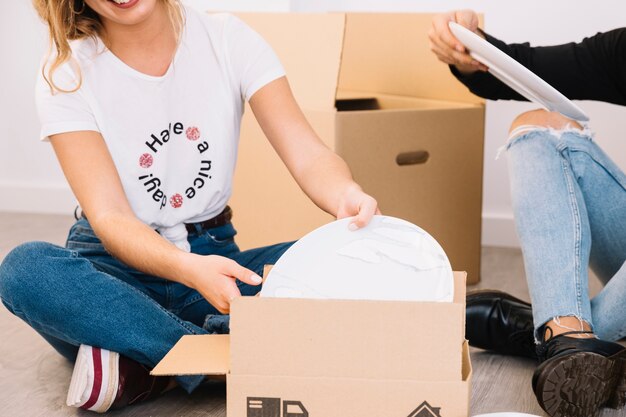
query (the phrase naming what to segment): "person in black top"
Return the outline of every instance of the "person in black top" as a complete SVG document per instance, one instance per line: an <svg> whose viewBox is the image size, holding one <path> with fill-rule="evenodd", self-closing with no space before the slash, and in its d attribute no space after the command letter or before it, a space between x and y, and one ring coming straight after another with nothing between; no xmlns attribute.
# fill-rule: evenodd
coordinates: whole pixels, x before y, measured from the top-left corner
<svg viewBox="0 0 626 417"><path fill-rule="evenodd" d="M521 114L513 121L506 146L515 221L522 248L532 305L499 291L470 292L467 299L467 336L471 345L504 353L536 357L541 362L533 374L532 387L541 407L552 417L588 417L596 415L603 406L622 408L626 403L626 349L616 342L626 336L626 176L594 142L589 127L554 112L536 110ZM522 96L487 72L488 68L475 60L449 30L448 22L455 21L473 31L535 73L569 98L602 101L626 106L626 27L584 38L583 42L543 47L531 47L528 43L506 44L478 28L476 12L466 10L436 15L429 35L432 50L441 61L450 65L452 73L475 94L488 99L525 100ZM588 294L588 267L592 268L605 286L601 292L591 300Z"/></svg>

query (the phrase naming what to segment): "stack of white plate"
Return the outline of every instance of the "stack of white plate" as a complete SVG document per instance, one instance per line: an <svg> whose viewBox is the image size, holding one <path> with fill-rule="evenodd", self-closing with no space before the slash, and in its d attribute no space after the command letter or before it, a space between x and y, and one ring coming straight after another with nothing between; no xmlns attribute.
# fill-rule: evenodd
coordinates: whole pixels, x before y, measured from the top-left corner
<svg viewBox="0 0 626 417"><path fill-rule="evenodd" d="M353 218L346 218L323 226L308 234L292 246L277 262L269 274L261 292L261 297L307 298L322 299L424 301L452 302L454 293L454 283L451 265L444 251L434 238L416 225L400 219L386 216L375 216L367 226L352 232L348 227Z"/></svg>

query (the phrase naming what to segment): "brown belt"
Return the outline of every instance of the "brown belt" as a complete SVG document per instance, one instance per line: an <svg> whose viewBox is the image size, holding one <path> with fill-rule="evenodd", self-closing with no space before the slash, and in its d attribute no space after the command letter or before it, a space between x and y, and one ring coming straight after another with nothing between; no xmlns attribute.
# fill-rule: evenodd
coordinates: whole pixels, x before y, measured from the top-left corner
<svg viewBox="0 0 626 417"><path fill-rule="evenodd" d="M200 231L222 226L223 226L231 222L232 216L232 210L228 205L222 212L216 216L210 219L201 222L185 224L188 233L197 233Z"/></svg>

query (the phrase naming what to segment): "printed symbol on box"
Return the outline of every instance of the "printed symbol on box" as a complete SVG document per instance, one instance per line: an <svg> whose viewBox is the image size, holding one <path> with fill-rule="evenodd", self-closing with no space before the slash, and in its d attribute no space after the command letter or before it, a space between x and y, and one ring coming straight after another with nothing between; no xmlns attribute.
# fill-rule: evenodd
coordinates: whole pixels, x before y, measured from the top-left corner
<svg viewBox="0 0 626 417"><path fill-rule="evenodd" d="M412 413L410 413L408 417L442 417L440 413L440 407L433 407L427 402L425 401L417 407Z"/></svg>
<svg viewBox="0 0 626 417"><path fill-rule="evenodd" d="M257 398L247 397L247 417L280 417L281 407L280 409L281 402L281 398Z"/></svg>
<svg viewBox="0 0 626 417"><path fill-rule="evenodd" d="M282 416L281 415L281 398L247 397L247 417L309 417L308 411L300 401L283 401Z"/></svg>
<svg viewBox="0 0 626 417"><path fill-rule="evenodd" d="M308 412L300 401L283 401L283 417L307 417L309 416Z"/></svg>

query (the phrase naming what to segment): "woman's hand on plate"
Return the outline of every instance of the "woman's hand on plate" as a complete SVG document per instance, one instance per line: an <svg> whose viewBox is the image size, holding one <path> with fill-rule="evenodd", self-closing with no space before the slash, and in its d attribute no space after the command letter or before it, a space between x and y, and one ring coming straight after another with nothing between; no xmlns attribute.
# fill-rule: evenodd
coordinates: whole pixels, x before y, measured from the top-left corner
<svg viewBox="0 0 626 417"><path fill-rule="evenodd" d="M439 60L450 65L454 65L462 74L469 74L479 71L487 71L487 67L474 59L469 54L469 52L459 40L457 40L451 32L448 25L451 21L455 22L463 26L482 37L483 36L478 29L479 22L478 15L473 10L459 10L446 13L439 14L434 17L432 21L432 26L428 34L430 41L431 51L437 56Z"/></svg>
<svg viewBox="0 0 626 417"><path fill-rule="evenodd" d="M354 216L354 220L350 223L349 228L352 230L356 230L367 225L375 214L381 214L375 199L366 193L358 186L355 183L353 186L347 187L341 196L337 212L337 219L341 219L347 217Z"/></svg>

